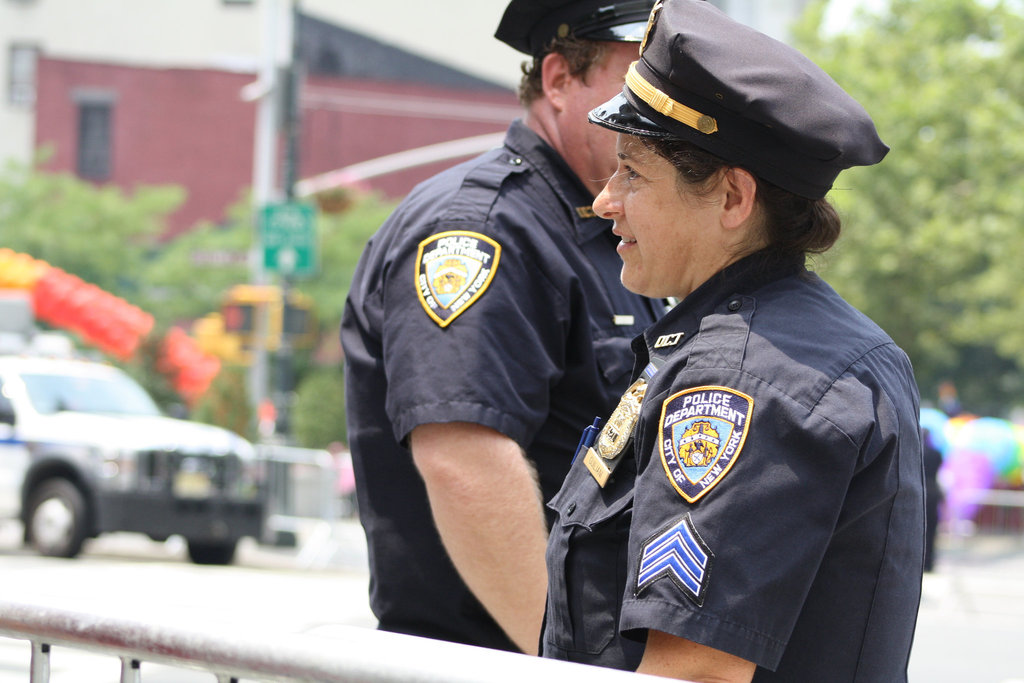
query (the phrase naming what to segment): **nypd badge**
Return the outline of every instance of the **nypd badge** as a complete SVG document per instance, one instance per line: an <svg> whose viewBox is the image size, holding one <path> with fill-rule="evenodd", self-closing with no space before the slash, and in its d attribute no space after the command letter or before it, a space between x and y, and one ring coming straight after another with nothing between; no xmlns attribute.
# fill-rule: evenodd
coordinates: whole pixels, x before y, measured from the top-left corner
<svg viewBox="0 0 1024 683"><path fill-rule="evenodd" d="M434 235L419 244L416 262L416 284L418 296L428 315L441 327L446 327L480 297L491 283L497 269L502 246L490 238L478 233L466 231L449 231Z"/></svg>
<svg viewBox="0 0 1024 683"><path fill-rule="evenodd" d="M588 448L583 462L599 485L603 488L613 472L631 437L635 426L639 418L642 401L646 391L648 377L644 376L634 382L621 398L619 403L598 435L594 447Z"/></svg>
<svg viewBox="0 0 1024 683"><path fill-rule="evenodd" d="M585 465L599 485L603 488L621 461L626 448L632 440L634 430L640 416L641 408L648 384L658 370L657 364L652 362L645 367L639 376L627 390L605 425L597 436L593 445L588 447L584 460Z"/></svg>
<svg viewBox="0 0 1024 683"><path fill-rule="evenodd" d="M662 462L671 484L683 498L692 503L708 493L730 470L743 447L752 415L753 398L734 390L717 386L703 386L679 392L665 400L662 407L660 440Z"/></svg>

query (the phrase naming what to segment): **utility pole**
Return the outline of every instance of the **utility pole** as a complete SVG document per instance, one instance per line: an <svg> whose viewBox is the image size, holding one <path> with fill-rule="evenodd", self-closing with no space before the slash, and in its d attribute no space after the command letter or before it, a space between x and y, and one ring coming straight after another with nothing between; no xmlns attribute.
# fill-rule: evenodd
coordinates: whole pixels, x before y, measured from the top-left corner
<svg viewBox="0 0 1024 683"><path fill-rule="evenodd" d="M289 64L285 73L284 108L285 157L282 172L284 190L286 201L291 202L295 199L299 168L301 133L301 113L300 98L303 75L301 62L300 17L300 0L292 0L290 15L291 37ZM277 390L275 398L279 420L287 434L291 430L290 418L291 398L294 388L293 364L291 336L287 330L287 326L292 273L284 268L281 272L282 320L281 338L277 355Z"/></svg>
<svg viewBox="0 0 1024 683"><path fill-rule="evenodd" d="M258 100L255 131L252 192L253 248L249 255L250 279L256 285L267 285L267 275L263 266L263 246L261 234L260 217L262 208L271 202L279 200L281 195L275 177L281 93L280 78L282 67L292 50L292 16L283 12L283 0L260 0L261 18L262 50L258 80L251 94L243 92L243 97ZM266 306L259 306L257 310L249 380L251 404L256 411L269 395L268 361L266 346L266 336L269 330L269 318Z"/></svg>

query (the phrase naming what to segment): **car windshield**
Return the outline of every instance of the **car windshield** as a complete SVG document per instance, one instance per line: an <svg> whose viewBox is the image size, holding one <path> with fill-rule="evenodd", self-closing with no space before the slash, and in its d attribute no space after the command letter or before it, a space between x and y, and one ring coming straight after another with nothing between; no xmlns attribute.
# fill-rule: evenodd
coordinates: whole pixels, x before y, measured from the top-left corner
<svg viewBox="0 0 1024 683"><path fill-rule="evenodd" d="M50 414L62 411L148 416L160 415L160 411L151 398L136 382L125 375L114 374L102 377L94 376L76 376L45 374L24 374L22 378L32 404L39 413Z"/></svg>

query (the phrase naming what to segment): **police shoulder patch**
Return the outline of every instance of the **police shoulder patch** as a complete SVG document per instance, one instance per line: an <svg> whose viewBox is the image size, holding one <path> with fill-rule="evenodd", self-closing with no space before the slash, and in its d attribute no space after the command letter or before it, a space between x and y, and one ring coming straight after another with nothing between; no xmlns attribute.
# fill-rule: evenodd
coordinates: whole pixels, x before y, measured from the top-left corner
<svg viewBox="0 0 1024 683"><path fill-rule="evenodd" d="M644 542L641 551L635 594L639 595L646 587L662 577L668 577L696 606L702 606L714 555L697 531L688 512L683 517L673 522Z"/></svg>
<svg viewBox="0 0 1024 683"><path fill-rule="evenodd" d="M729 472L743 448L752 416L753 398L740 392L720 386L702 386L678 392L663 402L660 426L660 447L662 463L672 485L681 496L691 503L706 495Z"/></svg>
<svg viewBox="0 0 1024 683"><path fill-rule="evenodd" d="M495 241L485 235L468 231L447 231L432 236L420 242L416 260L416 286L419 299L428 315L441 327L445 327L466 310L484 293L495 275L500 258L501 246Z"/></svg>

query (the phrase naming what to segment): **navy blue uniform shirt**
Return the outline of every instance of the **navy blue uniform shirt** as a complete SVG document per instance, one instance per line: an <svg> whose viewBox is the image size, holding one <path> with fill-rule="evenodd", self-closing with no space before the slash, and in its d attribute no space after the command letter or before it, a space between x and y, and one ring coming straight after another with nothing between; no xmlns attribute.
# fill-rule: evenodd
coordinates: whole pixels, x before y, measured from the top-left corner
<svg viewBox="0 0 1024 683"><path fill-rule="evenodd" d="M904 681L920 598L924 540L923 470L919 426L919 397L909 360L886 334L797 261L771 265L756 254L730 266L699 288L636 341L639 408L630 414L628 396L611 421L618 433L599 436L592 452L577 458L564 486L549 506L559 514L548 543L549 596L542 655L630 670L639 664L646 632L655 628L756 662L755 681ZM591 473L617 465L602 489Z"/></svg>
<svg viewBox="0 0 1024 683"><path fill-rule="evenodd" d="M460 580L442 546L431 517L426 492L404 442L417 425L458 421L488 426L515 440L536 464L545 501L557 491L569 467L582 425L611 410L627 383L632 365L631 340L652 322L662 307L626 291L619 282L621 266L608 220L595 217L590 207L593 199L562 159L519 120L511 124L504 146L440 174L416 188L369 242L357 268L343 317L341 337L346 359L346 404L360 518L368 537L372 607L382 629L503 649L516 649Z"/></svg>

